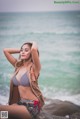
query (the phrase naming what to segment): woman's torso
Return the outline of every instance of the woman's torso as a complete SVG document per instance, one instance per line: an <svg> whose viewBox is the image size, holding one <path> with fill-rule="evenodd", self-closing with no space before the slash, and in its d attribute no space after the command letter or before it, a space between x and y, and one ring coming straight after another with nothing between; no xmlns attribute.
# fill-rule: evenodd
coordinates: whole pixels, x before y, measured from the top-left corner
<svg viewBox="0 0 80 119"><path fill-rule="evenodd" d="M38 100L38 99L33 93L30 86L29 73L29 67L28 69L25 67L21 67L17 74L13 76L15 77L12 78L13 82L13 84L17 86L18 86L18 88L20 96L21 99L25 99Z"/></svg>

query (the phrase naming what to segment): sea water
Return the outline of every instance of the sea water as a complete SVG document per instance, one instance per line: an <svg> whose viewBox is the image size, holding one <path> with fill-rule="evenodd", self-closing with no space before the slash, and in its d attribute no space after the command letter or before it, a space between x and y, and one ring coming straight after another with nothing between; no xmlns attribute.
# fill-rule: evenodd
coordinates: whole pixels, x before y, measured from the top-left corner
<svg viewBox="0 0 80 119"><path fill-rule="evenodd" d="M33 41L37 42L40 54L41 67L42 67L39 79L39 85L44 97L55 99L67 100L80 105L80 11L69 11L67 12L53 12L25 13L0 13L0 102L1 104L5 104L8 102L9 92L10 79L14 71L14 67L10 64L4 55L3 50L5 48L20 48L22 44L28 41ZM19 54L13 55L13 56L17 58Z"/></svg>

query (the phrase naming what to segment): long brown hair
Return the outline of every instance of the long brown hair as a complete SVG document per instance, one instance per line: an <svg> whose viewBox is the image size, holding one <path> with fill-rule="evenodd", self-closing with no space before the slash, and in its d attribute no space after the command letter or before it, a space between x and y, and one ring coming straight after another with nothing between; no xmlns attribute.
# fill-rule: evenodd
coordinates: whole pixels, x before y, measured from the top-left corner
<svg viewBox="0 0 80 119"><path fill-rule="evenodd" d="M23 60L20 59L20 54L19 57L15 65L16 70L18 67L19 67L23 65ZM20 49L22 49L23 46L27 44L28 46L29 44L30 49L32 47L32 43L27 42L23 44ZM31 59L31 61L32 61L32 60Z"/></svg>

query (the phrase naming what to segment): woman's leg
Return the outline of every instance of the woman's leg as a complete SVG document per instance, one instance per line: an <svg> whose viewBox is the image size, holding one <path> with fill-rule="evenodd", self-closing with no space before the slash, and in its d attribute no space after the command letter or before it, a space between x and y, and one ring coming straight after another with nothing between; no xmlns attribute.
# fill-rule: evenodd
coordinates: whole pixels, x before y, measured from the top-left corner
<svg viewBox="0 0 80 119"><path fill-rule="evenodd" d="M22 105L12 104L14 105L0 105L0 111L8 111L8 119L31 119L31 116L26 107Z"/></svg>

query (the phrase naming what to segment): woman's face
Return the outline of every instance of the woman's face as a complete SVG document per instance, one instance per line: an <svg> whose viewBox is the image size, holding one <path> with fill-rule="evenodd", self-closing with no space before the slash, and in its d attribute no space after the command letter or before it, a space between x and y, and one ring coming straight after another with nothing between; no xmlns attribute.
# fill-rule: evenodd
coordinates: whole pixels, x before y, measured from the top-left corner
<svg viewBox="0 0 80 119"><path fill-rule="evenodd" d="M20 51L20 59L23 60L29 60L31 57L31 49L29 45L28 44L24 44L26 45L23 45Z"/></svg>

